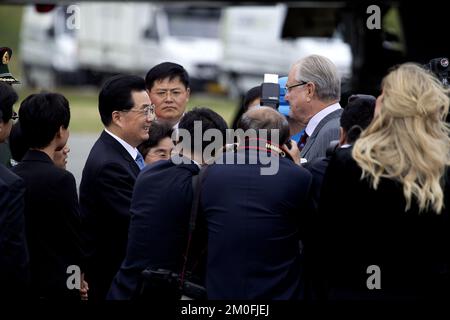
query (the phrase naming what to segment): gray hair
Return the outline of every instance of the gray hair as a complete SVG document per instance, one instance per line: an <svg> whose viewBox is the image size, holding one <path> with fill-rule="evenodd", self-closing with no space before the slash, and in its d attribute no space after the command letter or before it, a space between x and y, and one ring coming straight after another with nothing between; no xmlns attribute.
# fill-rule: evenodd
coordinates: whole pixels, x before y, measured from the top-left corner
<svg viewBox="0 0 450 320"><path fill-rule="evenodd" d="M263 107L265 106L251 109L244 113L238 123L238 128L242 129L245 131L251 129L258 131L262 129L268 130L268 137L270 141L271 135L270 130L279 130L279 134L280 144L285 144L289 139L290 135L289 129L289 125L287 119L281 114L274 109L270 107Z"/></svg>
<svg viewBox="0 0 450 320"><path fill-rule="evenodd" d="M323 56L317 55L310 55L301 59L294 64L294 67L296 67L295 80L299 81L311 82L315 84L317 97L322 101L340 100L341 90L341 81L334 63L329 59Z"/></svg>

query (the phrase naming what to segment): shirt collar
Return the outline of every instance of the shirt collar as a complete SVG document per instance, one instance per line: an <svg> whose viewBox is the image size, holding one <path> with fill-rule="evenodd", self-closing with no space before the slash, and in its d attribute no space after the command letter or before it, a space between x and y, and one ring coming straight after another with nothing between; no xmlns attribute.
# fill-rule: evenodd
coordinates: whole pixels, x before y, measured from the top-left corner
<svg viewBox="0 0 450 320"><path fill-rule="evenodd" d="M312 117L308 123L307 128L306 126L305 132L310 136L312 135L318 124L319 124L321 120L331 113L341 108L340 104L339 103L335 103L323 109Z"/></svg>
<svg viewBox="0 0 450 320"><path fill-rule="evenodd" d="M124 147L134 160L136 159L138 152L137 148L136 148L132 146L122 139L111 132L109 131L105 128L105 132L106 132L110 135L116 140Z"/></svg>
<svg viewBox="0 0 450 320"><path fill-rule="evenodd" d="M197 165L199 169L201 169L201 165L196 161L192 159L191 160L192 162Z"/></svg>

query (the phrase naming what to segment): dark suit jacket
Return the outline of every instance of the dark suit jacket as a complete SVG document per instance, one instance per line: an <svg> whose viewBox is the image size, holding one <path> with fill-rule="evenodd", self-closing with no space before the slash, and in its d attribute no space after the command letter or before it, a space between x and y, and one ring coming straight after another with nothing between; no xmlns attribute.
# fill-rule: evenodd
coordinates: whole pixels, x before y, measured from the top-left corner
<svg viewBox="0 0 450 320"><path fill-rule="evenodd" d="M80 220L78 200L74 176L66 170L56 167L51 159L44 152L29 150L25 155L22 161L16 166L12 170L24 180L26 185L25 202L25 211L26 231L30 255L31 275L33 296L45 298L59 298L68 297L79 298L78 290L68 290L66 282L68 278L67 269L70 265L76 265L82 268L82 245L80 239Z"/></svg>
<svg viewBox="0 0 450 320"><path fill-rule="evenodd" d="M136 182L131 205L131 218L129 232L129 237L126 256L119 271L115 277L107 298L115 300L133 299L139 291L141 283L141 272L147 267L168 269L178 273L182 264L181 258L186 248L188 227L193 195L192 176L198 174L199 170L198 166L193 163L176 165L170 160L160 161L146 167L139 176Z"/></svg>
<svg viewBox="0 0 450 320"><path fill-rule="evenodd" d="M84 168L80 188L80 203L83 222L83 229L88 245L88 268L86 274L90 286L89 299L96 300L105 298L114 276L118 270L125 256L130 215L130 206L132 193L136 178L140 171L135 161L123 146L108 133L103 132L92 148L89 155Z"/></svg>
<svg viewBox="0 0 450 320"><path fill-rule="evenodd" d="M309 162L317 158L326 156L326 151L329 146L331 141L339 139L340 117L344 109L341 108L329 114L320 121L312 134L308 139L305 145L300 154L302 158L306 158Z"/></svg>
<svg viewBox="0 0 450 320"><path fill-rule="evenodd" d="M445 177L445 208L441 214L437 215L430 210L419 214L418 208L413 198L411 208L405 212L405 202L402 185L392 180L383 178L378 186L377 190L372 189L367 179L361 180L361 170L351 155L352 148L338 150L330 162L324 179L319 208L319 221L315 232L317 248L315 254L317 264L314 269L319 272L318 277L326 280L329 289L327 293L330 299L400 299L432 297L436 298L450 297L450 218L449 213L450 193L448 170ZM381 290L368 290L366 283L371 273L367 273L367 268L372 265L380 266Z"/></svg>
<svg viewBox="0 0 450 320"><path fill-rule="evenodd" d="M29 272L29 259L25 233L24 206L24 202L25 186L23 180L0 163L0 282L1 286L0 295L0 299L23 298L27 293L30 275Z"/></svg>
<svg viewBox="0 0 450 320"><path fill-rule="evenodd" d="M285 158L279 158L279 169L276 175L261 175L261 164L248 164L250 160L256 161L257 151L241 151L236 154L236 160L242 161L247 160L246 164L216 164L208 167L202 187L202 209L207 219L208 231L208 251L206 283L208 299L300 299L303 295L303 277L299 244L302 234L303 220L309 207L309 192L312 178L308 171Z"/></svg>

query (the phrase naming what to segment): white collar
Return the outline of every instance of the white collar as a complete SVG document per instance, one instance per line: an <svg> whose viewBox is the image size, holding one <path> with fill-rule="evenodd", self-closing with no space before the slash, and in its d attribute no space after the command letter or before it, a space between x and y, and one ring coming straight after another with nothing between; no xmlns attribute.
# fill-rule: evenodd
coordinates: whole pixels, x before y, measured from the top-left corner
<svg viewBox="0 0 450 320"><path fill-rule="evenodd" d="M105 128L105 132L106 132L110 135L116 140L124 147L134 160L136 160L136 159L138 152L137 148L136 148L132 146L122 139L116 135L109 131Z"/></svg>
<svg viewBox="0 0 450 320"><path fill-rule="evenodd" d="M339 103L335 103L323 109L319 112L314 115L310 120L307 125L305 131L308 135L310 137L313 133L317 126L320 122L324 118L331 113L339 109L341 109L341 107Z"/></svg>
<svg viewBox="0 0 450 320"><path fill-rule="evenodd" d="M201 165L196 161L192 159L191 160L192 162L197 165L199 169L201 169Z"/></svg>

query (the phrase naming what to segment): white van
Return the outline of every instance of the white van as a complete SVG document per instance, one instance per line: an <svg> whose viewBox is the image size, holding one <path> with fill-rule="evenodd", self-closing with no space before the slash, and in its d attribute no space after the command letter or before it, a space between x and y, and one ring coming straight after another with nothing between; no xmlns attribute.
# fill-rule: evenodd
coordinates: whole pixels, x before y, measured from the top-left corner
<svg viewBox="0 0 450 320"><path fill-rule="evenodd" d="M299 59L310 54L319 54L330 58L337 66L340 75L344 78L348 78L351 74L352 60L351 47L341 39L337 33L330 37L322 37L314 36L291 39L281 39L283 25L287 11L286 4L268 6L237 6L225 8L222 13L221 30L221 35L223 43L223 57L220 67L220 73L219 77L221 85L227 89L231 96L235 97L246 93L248 89L261 83L265 73L279 74L281 76L286 76L292 64ZM298 27L302 28L299 22Z"/></svg>
<svg viewBox="0 0 450 320"><path fill-rule="evenodd" d="M32 4L24 8L20 40L20 54L23 72L23 79L25 83L31 86L52 87L57 79L71 79L75 80L80 74L80 67L77 54L78 48L76 30L68 29L66 22L66 7L57 7L53 10L47 13L38 13Z"/></svg>
<svg viewBox="0 0 450 320"><path fill-rule="evenodd" d="M70 5L60 6L47 13L37 13L32 5L25 9L22 24L21 44L20 48L26 81L32 85L52 85L55 81L64 82L71 81L83 83L91 79L99 80L103 76L121 72L133 73L143 75L154 65L164 61L172 61L184 66L194 81L204 82L217 80L217 71L222 51L218 31L221 8L191 7L184 5L172 5L168 6L145 3L122 3L80 2L76 7L79 20L78 28L73 29L67 22L73 11L69 10Z"/></svg>

